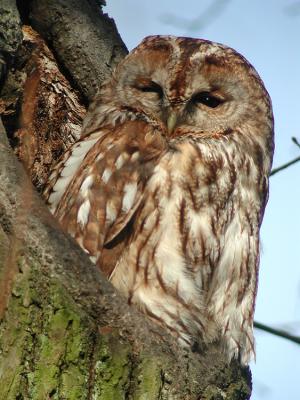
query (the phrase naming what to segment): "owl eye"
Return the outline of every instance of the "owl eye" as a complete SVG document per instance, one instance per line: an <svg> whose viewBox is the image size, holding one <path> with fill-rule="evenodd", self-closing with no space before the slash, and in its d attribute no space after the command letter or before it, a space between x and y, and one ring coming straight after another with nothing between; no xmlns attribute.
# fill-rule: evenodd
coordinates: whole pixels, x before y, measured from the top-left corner
<svg viewBox="0 0 300 400"><path fill-rule="evenodd" d="M143 83L138 83L136 86L137 89L145 93L153 93L157 94L160 98L163 97L163 90L160 85L155 82L151 81Z"/></svg>
<svg viewBox="0 0 300 400"><path fill-rule="evenodd" d="M218 97L214 96L208 92L200 92L202 93L197 93L197 94L193 96L192 101L195 103L199 103L211 108L215 108L217 107L224 102L224 100Z"/></svg>

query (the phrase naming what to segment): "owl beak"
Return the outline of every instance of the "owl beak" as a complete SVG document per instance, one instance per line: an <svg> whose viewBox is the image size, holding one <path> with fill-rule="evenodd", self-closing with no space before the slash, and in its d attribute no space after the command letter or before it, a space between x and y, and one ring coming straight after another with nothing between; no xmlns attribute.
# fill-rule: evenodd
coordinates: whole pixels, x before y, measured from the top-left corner
<svg viewBox="0 0 300 400"><path fill-rule="evenodd" d="M173 111L172 110L169 116L168 115L167 123L167 127L169 134L172 134L176 126L177 120L177 113Z"/></svg>

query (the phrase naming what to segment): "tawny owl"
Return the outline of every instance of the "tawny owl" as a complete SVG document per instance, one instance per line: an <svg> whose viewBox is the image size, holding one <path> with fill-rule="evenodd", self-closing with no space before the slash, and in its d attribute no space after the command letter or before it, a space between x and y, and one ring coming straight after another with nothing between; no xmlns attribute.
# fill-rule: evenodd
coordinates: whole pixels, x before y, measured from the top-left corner
<svg viewBox="0 0 300 400"><path fill-rule="evenodd" d="M235 356L246 365L254 354L253 323L259 260L259 231L268 195L268 179L273 155L273 119L270 98L256 71L245 59L231 48L205 40L164 36L148 37L121 62L110 79L102 87L86 118L81 137L63 156L52 172L44 194L52 211L65 231L72 235L118 290L132 303L149 316L170 330L182 344L190 346L221 339L229 360Z"/></svg>

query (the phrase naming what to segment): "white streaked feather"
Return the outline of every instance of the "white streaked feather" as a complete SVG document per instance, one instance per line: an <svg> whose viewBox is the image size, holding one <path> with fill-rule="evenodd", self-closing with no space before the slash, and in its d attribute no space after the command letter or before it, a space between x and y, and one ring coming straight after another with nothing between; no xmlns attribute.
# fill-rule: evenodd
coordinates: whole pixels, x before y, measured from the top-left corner
<svg viewBox="0 0 300 400"><path fill-rule="evenodd" d="M69 177L73 177L76 172L78 169L82 161L82 158L80 157L76 157L75 161L74 158L71 163L65 164L65 165L61 172L61 177L64 178ZM72 157L71 155L70 160Z"/></svg>
<svg viewBox="0 0 300 400"><path fill-rule="evenodd" d="M85 141L81 141L80 143L73 147L72 152L70 156L66 161L64 166L60 174L60 178L58 179L53 187L53 193L49 197L48 201L51 206L50 208L53 213L67 188L73 177L75 175L87 153L90 149L95 143L98 139L98 137L93 139Z"/></svg>
<svg viewBox="0 0 300 400"><path fill-rule="evenodd" d="M92 263L96 264L97 261L97 257L95 256L89 256L90 259Z"/></svg>
<svg viewBox="0 0 300 400"><path fill-rule="evenodd" d="M116 219L117 215L116 209L115 208L111 202L107 202L106 207L106 218L109 222L113 223Z"/></svg>
<svg viewBox="0 0 300 400"><path fill-rule="evenodd" d="M103 153L99 153L96 158L95 160L96 162L102 160L104 158L104 154Z"/></svg>
<svg viewBox="0 0 300 400"><path fill-rule="evenodd" d="M97 262L98 262L101 255L101 252L98 251L94 254L89 256L90 260L95 264L97 264Z"/></svg>
<svg viewBox="0 0 300 400"><path fill-rule="evenodd" d="M72 155L76 157L80 157L83 156L83 158L90 149L99 139L99 137L93 139L80 141L77 145L73 147L72 151Z"/></svg>
<svg viewBox="0 0 300 400"><path fill-rule="evenodd" d="M106 168L103 173L102 175L102 179L104 183L107 183L112 174L112 173L111 169L107 168Z"/></svg>
<svg viewBox="0 0 300 400"><path fill-rule="evenodd" d="M91 202L87 199L86 199L79 208L77 216L77 221L79 225L81 225L82 228L84 228L86 224L87 224L91 206L90 203Z"/></svg>
<svg viewBox="0 0 300 400"><path fill-rule="evenodd" d="M48 182L51 182L58 174L58 170L56 167L51 173L48 178Z"/></svg>
<svg viewBox="0 0 300 400"><path fill-rule="evenodd" d="M53 191L60 194L62 196L70 182L73 176L68 176L66 177L60 177L56 182L53 188Z"/></svg>
<svg viewBox="0 0 300 400"><path fill-rule="evenodd" d="M53 192L51 194L48 199L48 201L50 205L50 211L54 213L59 203L69 184L73 177L74 176L69 176L67 177L59 178L56 182L53 188Z"/></svg>
<svg viewBox="0 0 300 400"><path fill-rule="evenodd" d="M52 192L50 196L49 197L48 202L50 205L50 211L53 213L55 213L57 206L57 205L61 198L62 194L61 192Z"/></svg>
<svg viewBox="0 0 300 400"><path fill-rule="evenodd" d="M93 175L88 175L84 180L81 185L80 190L80 192L85 198L88 194L88 192L94 181L94 179Z"/></svg>
<svg viewBox="0 0 300 400"><path fill-rule="evenodd" d="M72 152L69 152L69 158L64 162L64 166L63 166L64 168L68 166L78 162L78 159L82 159L84 155L83 154L79 154L78 152L74 154L73 150Z"/></svg>
<svg viewBox="0 0 300 400"><path fill-rule="evenodd" d="M131 183L129 183L124 186L124 196L122 202L122 210L125 212L127 212L132 208L137 191L137 183L135 182Z"/></svg>
<svg viewBox="0 0 300 400"><path fill-rule="evenodd" d="M133 161L133 162L137 160L138 159L140 155L139 151L137 151L133 153L131 157L131 161Z"/></svg>
<svg viewBox="0 0 300 400"><path fill-rule="evenodd" d="M121 154L120 154L115 162L115 165L117 169L120 169L123 165L125 161L125 159L123 155Z"/></svg>

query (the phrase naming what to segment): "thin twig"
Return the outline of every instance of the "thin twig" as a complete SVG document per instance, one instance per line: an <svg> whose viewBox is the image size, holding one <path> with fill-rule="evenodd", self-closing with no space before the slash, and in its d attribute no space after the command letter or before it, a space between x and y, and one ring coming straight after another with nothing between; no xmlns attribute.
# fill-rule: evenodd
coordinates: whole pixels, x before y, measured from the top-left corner
<svg viewBox="0 0 300 400"><path fill-rule="evenodd" d="M270 176L274 175L282 170L283 170L296 163L300 161L300 156L296 158L285 164L284 164L281 166L272 170L270 174ZM296 137L292 137L291 139L295 145L296 144L300 149L300 143L299 143L297 138Z"/></svg>
<svg viewBox="0 0 300 400"><path fill-rule="evenodd" d="M298 344L300 344L300 337L293 335L289 334L289 333L282 330L275 329L273 328L258 322L254 322L254 327L256 328L272 334L282 338L284 338Z"/></svg>
<svg viewBox="0 0 300 400"><path fill-rule="evenodd" d="M272 170L270 174L270 176L274 175L279 172L298 162L300 161L300 156L279 167Z"/></svg>
<svg viewBox="0 0 300 400"><path fill-rule="evenodd" d="M214 0L200 15L191 20L183 18L183 17L170 13L165 14L160 17L160 20L164 23L174 27L183 29L189 32L198 32L201 30L203 30L221 14L229 4L231 0Z"/></svg>
<svg viewBox="0 0 300 400"><path fill-rule="evenodd" d="M296 137L292 137L292 140L294 144L296 144L300 149L300 144L297 138Z"/></svg>

